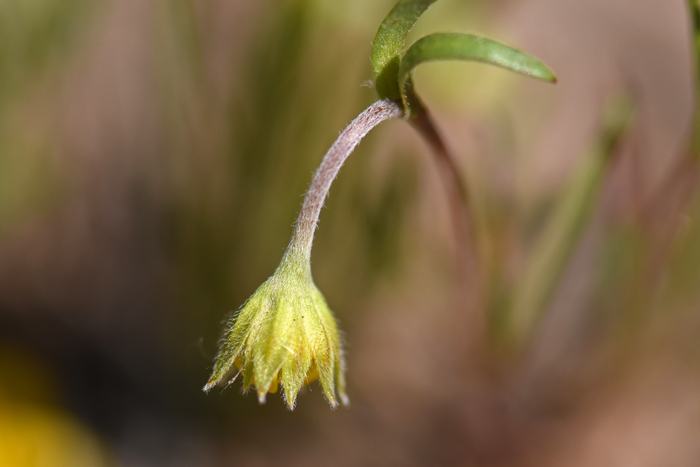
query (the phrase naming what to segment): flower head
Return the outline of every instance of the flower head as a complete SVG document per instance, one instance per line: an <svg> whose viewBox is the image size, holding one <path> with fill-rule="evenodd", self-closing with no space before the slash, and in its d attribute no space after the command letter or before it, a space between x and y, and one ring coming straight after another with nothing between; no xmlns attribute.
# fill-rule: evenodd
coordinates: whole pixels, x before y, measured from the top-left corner
<svg viewBox="0 0 700 467"><path fill-rule="evenodd" d="M258 288L236 315L230 319L216 359L214 370L204 390L206 391L223 382L235 380L242 373L244 389L255 387L260 403L264 403L268 392L274 393L281 382L287 406L293 410L298 392L304 384L319 379L325 395L333 408L338 405L338 397L345 406L348 402L345 392L344 365L337 324L323 296L313 282L307 255L301 254L290 248L274 274ZM237 367L238 372L229 379Z"/></svg>

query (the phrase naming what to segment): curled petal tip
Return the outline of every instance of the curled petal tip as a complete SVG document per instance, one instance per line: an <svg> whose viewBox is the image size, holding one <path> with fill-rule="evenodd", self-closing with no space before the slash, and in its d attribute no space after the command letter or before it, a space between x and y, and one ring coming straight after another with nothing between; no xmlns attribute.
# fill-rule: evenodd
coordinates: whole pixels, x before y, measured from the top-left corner
<svg viewBox="0 0 700 467"><path fill-rule="evenodd" d="M216 385L216 381L211 381L211 380L203 387L203 391L207 393Z"/></svg>
<svg viewBox="0 0 700 467"><path fill-rule="evenodd" d="M291 402L285 399L285 404L290 411L294 411L295 407L295 400Z"/></svg>

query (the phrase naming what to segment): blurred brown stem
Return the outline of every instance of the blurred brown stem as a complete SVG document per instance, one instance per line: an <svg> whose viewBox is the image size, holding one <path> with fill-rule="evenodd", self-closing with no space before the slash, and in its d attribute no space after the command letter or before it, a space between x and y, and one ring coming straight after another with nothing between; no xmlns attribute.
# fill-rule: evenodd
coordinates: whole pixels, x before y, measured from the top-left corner
<svg viewBox="0 0 700 467"><path fill-rule="evenodd" d="M469 194L460 177L460 172L455 159L449 151L438 131L430 115L425 107L421 106L419 110L412 113L409 122L423 137L435 154L440 174L446 187L452 222L457 244L458 253L457 257L466 260L471 259L478 267L479 259L476 231L473 212L471 208Z"/></svg>
<svg viewBox="0 0 700 467"><path fill-rule="evenodd" d="M700 65L699 61L700 47L700 9L698 9L697 0L687 0L689 22L691 27L691 48L693 68L694 97L695 105L688 131L687 142L677 160L645 206L643 213L643 219L650 229L662 230L661 235L672 235L673 225L672 216L679 214L696 191L700 169L700 117L699 113L700 105Z"/></svg>

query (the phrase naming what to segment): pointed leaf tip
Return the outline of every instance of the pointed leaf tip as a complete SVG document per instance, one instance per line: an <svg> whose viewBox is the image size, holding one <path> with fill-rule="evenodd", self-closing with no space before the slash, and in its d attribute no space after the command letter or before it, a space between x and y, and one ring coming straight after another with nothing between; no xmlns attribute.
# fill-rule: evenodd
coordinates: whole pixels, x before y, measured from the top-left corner
<svg viewBox="0 0 700 467"><path fill-rule="evenodd" d="M446 33L427 35L413 44L406 52L401 60L399 68L399 85L402 99L407 112L414 104L415 99L412 89L412 72L419 65L430 61L449 60L463 60L480 62L497 66L550 83L557 83L557 78L550 68L538 59L528 54L498 42L478 36L464 34Z"/></svg>

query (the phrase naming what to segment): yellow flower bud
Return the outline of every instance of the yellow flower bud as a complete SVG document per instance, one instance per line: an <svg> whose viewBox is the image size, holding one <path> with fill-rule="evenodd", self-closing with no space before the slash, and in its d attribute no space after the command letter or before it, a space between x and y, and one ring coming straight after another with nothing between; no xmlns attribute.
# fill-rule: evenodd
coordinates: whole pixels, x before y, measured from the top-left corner
<svg viewBox="0 0 700 467"><path fill-rule="evenodd" d="M338 406L337 397L345 406L349 402L345 392L343 356L336 321L323 296L313 282L310 270L308 255L296 253L290 249L273 275L261 285L229 322L217 356L213 373L204 389L206 391L223 382L232 383L239 374L243 375L244 390L254 386L260 402L264 403L268 392L274 393L281 382L286 403L290 410L294 408L297 395L303 384L319 379L325 395L332 407Z"/></svg>

